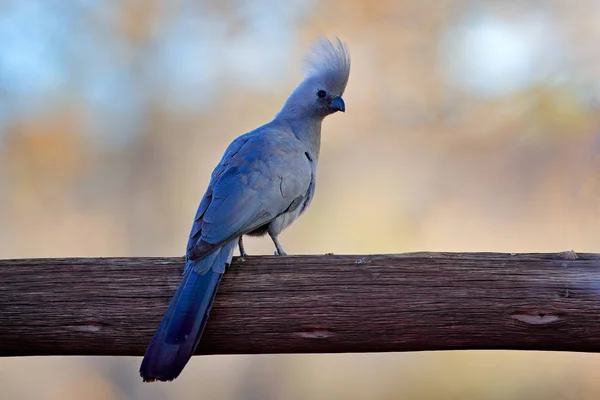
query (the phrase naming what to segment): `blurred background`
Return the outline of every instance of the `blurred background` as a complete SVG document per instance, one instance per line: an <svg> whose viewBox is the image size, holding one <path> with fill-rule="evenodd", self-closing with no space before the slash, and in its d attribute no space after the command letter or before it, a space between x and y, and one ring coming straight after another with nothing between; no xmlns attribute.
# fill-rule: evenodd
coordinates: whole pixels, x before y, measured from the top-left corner
<svg viewBox="0 0 600 400"><path fill-rule="evenodd" d="M182 256L192 220L213 168L230 140L272 119L301 77L301 61L311 42L320 34L340 36L349 46L354 64L345 96L347 111L325 120L316 197L309 212L281 236L288 252L296 254L333 253L380 253L414 251L494 251L517 252L600 251L600 3L595 0L480 1L368 0L215 1L121 0L38 1L0 0L0 258L100 256ZM426 352L399 354L195 357L174 384L142 384L137 372L141 358L89 357L0 359L0 399L490 399L600 399L600 355L523 352ZM250 253L272 253L270 240L248 239Z"/></svg>

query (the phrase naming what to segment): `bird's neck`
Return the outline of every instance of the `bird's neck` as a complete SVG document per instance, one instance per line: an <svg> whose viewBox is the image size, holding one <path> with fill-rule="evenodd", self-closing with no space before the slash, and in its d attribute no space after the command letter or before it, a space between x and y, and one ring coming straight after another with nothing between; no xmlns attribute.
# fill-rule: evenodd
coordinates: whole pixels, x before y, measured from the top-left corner
<svg viewBox="0 0 600 400"><path fill-rule="evenodd" d="M323 118L315 117L301 117L303 118L285 116L285 115L278 116L288 125L295 136L301 141L307 145L312 156L316 159L319 155L321 140L321 129Z"/></svg>

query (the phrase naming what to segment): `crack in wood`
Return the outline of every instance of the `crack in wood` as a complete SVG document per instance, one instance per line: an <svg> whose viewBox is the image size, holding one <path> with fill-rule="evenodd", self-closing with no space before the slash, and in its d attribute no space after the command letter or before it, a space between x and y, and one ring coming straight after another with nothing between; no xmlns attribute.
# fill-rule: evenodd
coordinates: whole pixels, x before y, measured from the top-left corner
<svg viewBox="0 0 600 400"><path fill-rule="evenodd" d="M549 313L537 312L539 313L523 313L515 314L511 315L512 318L525 323L533 325L544 325L554 323L562 319L557 315Z"/></svg>

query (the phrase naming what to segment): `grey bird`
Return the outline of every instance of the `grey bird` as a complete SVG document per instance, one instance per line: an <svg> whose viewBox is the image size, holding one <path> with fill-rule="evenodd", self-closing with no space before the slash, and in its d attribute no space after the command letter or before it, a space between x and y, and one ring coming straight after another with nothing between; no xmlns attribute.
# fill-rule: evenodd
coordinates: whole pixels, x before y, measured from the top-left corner
<svg viewBox="0 0 600 400"><path fill-rule="evenodd" d="M349 78L350 60L347 49L338 38L332 41L322 37L313 46L306 60L305 78L296 88L272 121L235 139L228 147L212 174L210 182L197 210L187 245L186 262L183 277L145 354L139 371L143 381L170 381L178 376L194 353L206 324L221 279L237 245L242 256L246 256L242 239L243 235L260 236L268 234L274 243L277 255L287 255L279 240L279 234L292 223L309 207L315 193L316 171L320 148L322 122L325 117L338 111L345 112L345 104L342 98Z"/></svg>

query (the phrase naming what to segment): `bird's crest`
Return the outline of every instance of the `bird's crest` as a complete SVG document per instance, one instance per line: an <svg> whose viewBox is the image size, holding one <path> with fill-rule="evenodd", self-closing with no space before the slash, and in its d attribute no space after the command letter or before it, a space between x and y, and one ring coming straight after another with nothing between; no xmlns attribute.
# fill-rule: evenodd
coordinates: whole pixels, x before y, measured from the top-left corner
<svg viewBox="0 0 600 400"><path fill-rule="evenodd" d="M313 44L311 50L305 59L305 72L308 77L312 77L321 76L336 80L336 82L340 87L345 88L349 77L351 63L349 53L345 45L336 37L333 42L322 36Z"/></svg>

